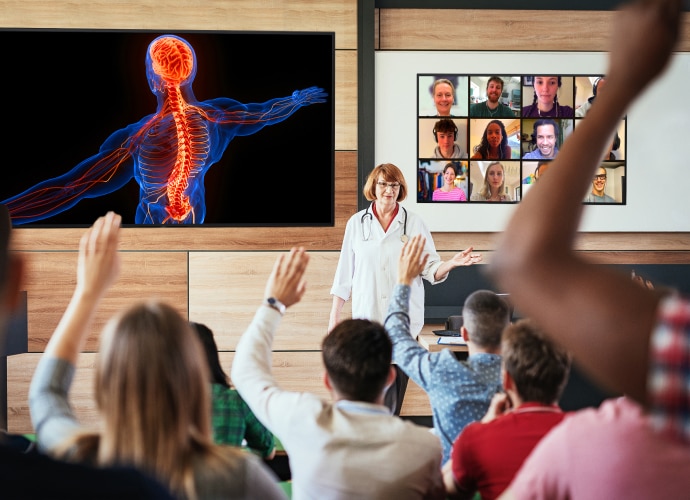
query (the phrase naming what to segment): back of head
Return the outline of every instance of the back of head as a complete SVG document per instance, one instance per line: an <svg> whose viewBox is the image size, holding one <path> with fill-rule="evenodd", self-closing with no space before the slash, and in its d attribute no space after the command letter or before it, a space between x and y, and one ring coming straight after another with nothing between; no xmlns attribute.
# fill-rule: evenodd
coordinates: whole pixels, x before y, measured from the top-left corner
<svg viewBox="0 0 690 500"><path fill-rule="evenodd" d="M337 391L347 399L355 401L374 402L380 395L386 383L390 369L392 357L392 344L384 327L379 323L362 319L347 319L338 324L324 339L322 343L322 354L325 367L331 381Z"/></svg>
<svg viewBox="0 0 690 500"><path fill-rule="evenodd" d="M223 369L219 358L217 345L215 341L213 332L207 325L195 322L190 322L191 327L196 332L204 350L205 355L208 362L210 373L210 379L212 383L219 384L230 388L229 377Z"/></svg>
<svg viewBox="0 0 690 500"><path fill-rule="evenodd" d="M467 329L470 340L479 347L486 348L499 348L501 341L502 330L510 323L510 306L505 300L494 292L489 290L477 290L469 295L466 299L463 306L463 325Z"/></svg>
<svg viewBox="0 0 690 500"><path fill-rule="evenodd" d="M135 304L110 320L103 331L96 371L95 388L96 398L104 423L98 455L99 464L123 463L135 465L164 479L178 491L183 485L183 474L189 473L193 456L212 445L209 372L201 344L187 321L172 306L156 301Z"/></svg>
<svg viewBox="0 0 690 500"><path fill-rule="evenodd" d="M569 353L549 339L531 319L522 319L504 329L502 337L501 350L504 368L514 381L518 393L524 402L539 402L545 404L554 404L559 400L568 378L571 361Z"/></svg>

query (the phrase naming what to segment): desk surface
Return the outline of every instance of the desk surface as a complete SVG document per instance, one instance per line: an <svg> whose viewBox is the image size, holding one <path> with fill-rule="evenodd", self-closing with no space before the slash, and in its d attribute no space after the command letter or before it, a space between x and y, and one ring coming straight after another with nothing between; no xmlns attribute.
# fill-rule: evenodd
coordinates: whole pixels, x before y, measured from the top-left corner
<svg viewBox="0 0 690 500"><path fill-rule="evenodd" d="M438 352L445 348L457 352L468 352L467 344L438 344L438 339L443 338L438 336L433 333L433 330L443 330L446 326L442 324L425 324L417 338L419 344L430 352Z"/></svg>

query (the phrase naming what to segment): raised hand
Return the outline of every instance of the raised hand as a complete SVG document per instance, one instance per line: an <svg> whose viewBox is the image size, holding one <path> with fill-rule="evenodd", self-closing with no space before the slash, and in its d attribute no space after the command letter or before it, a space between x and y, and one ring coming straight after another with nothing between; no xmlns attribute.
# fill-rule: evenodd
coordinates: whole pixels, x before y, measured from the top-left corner
<svg viewBox="0 0 690 500"><path fill-rule="evenodd" d="M120 257L118 252L119 236L121 221L121 216L113 212L109 212L104 216L99 217L94 223L81 237L79 247L77 274L77 293L92 294L99 298L113 284L119 275L120 269Z"/></svg>
<svg viewBox="0 0 690 500"><path fill-rule="evenodd" d="M428 254L423 253L426 241L424 237L420 235L415 235L403 245L399 259L398 270L398 282L402 284L410 285L415 278L420 275L424 268L428 259Z"/></svg>
<svg viewBox="0 0 690 500"><path fill-rule="evenodd" d="M288 254L282 254L277 258L272 271L265 288L265 298L274 297L288 307L300 301L306 289L306 283L304 276L309 259L309 257L303 247L293 247Z"/></svg>
<svg viewBox="0 0 690 500"><path fill-rule="evenodd" d="M665 69L679 36L680 21L682 17L682 0L641 0L630 4L621 9L617 14L611 39L613 43L610 50L609 69L607 76L607 89L611 88L611 78L621 87L621 91L627 91L636 94Z"/></svg>

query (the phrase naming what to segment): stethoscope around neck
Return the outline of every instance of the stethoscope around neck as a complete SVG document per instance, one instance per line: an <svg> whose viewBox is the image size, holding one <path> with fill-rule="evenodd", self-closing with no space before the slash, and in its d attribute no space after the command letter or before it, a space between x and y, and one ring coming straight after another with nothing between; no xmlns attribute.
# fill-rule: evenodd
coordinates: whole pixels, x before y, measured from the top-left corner
<svg viewBox="0 0 690 500"><path fill-rule="evenodd" d="M373 219L373 214L369 210L368 206L361 218L362 234L363 241L367 241L371 238L371 234ZM401 204L400 206L404 213L403 229L403 233L400 238L403 243L407 242L409 238L406 233L407 223L407 219L408 215L406 210ZM368 232L365 233L365 219L368 223Z"/></svg>

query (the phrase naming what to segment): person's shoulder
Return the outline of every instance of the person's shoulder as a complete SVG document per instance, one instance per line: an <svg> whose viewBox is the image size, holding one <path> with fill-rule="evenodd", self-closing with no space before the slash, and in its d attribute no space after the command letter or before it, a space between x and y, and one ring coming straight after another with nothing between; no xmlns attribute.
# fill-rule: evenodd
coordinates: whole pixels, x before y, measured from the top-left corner
<svg viewBox="0 0 690 500"><path fill-rule="evenodd" d="M101 498L106 499L130 498L135 499L172 499L170 492L159 483L135 469L122 467L114 468L93 468L89 466L58 461L39 453L21 453L0 444L0 468L3 478L2 484L4 491L14 491L20 498L27 499L62 498L79 499Z"/></svg>

